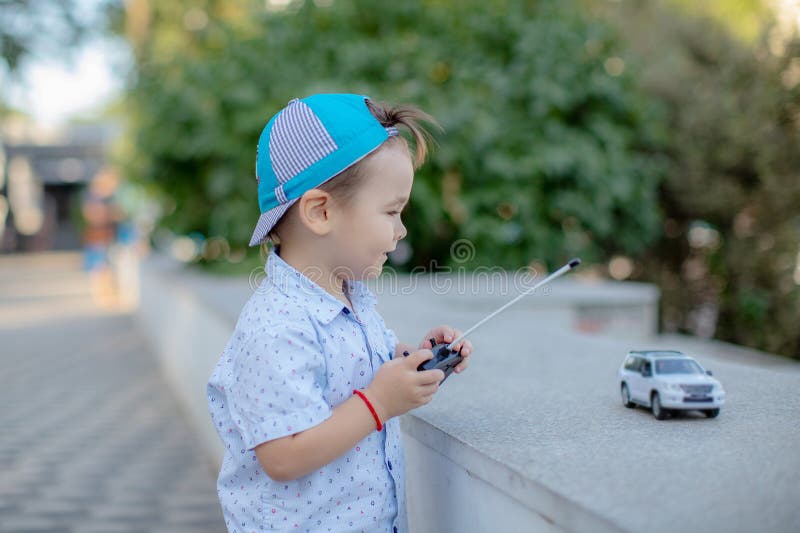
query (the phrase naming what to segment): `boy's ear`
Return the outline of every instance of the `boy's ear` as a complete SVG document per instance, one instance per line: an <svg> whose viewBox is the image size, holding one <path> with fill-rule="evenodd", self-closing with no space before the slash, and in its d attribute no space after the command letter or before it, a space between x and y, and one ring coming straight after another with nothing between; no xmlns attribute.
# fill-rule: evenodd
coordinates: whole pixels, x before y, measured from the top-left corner
<svg viewBox="0 0 800 533"><path fill-rule="evenodd" d="M321 236L329 233L331 220L330 211L332 204L332 198L330 194L319 189L311 189L303 194L298 202L298 215L302 224L314 233Z"/></svg>

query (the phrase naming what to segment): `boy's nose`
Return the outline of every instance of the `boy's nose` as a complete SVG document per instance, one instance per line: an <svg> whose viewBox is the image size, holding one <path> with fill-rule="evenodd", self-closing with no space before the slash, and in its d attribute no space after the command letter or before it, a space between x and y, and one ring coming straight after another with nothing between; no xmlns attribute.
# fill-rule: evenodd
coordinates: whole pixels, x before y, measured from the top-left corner
<svg viewBox="0 0 800 533"><path fill-rule="evenodd" d="M402 240L407 234L407 229L401 221L400 226L400 231L397 237L396 236L396 241Z"/></svg>

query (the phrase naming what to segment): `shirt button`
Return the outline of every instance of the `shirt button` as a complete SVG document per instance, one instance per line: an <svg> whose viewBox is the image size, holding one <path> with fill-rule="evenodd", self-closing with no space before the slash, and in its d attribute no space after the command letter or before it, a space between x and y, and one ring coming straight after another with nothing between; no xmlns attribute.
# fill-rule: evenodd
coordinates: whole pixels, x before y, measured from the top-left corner
<svg viewBox="0 0 800 533"><path fill-rule="evenodd" d="M391 461L387 461L387 463L389 470L392 470L392 466Z"/></svg>
<svg viewBox="0 0 800 533"><path fill-rule="evenodd" d="M346 307L344 307L343 310L344 313L348 315L350 314L350 310Z"/></svg>

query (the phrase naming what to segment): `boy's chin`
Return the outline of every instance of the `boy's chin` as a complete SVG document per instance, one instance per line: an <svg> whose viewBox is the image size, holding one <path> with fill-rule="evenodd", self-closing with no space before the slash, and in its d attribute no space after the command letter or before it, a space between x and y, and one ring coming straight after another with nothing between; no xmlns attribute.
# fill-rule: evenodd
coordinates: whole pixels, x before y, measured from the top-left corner
<svg viewBox="0 0 800 533"><path fill-rule="evenodd" d="M384 260L363 270L361 275L359 279L364 280L374 279L378 278L381 274L383 269L383 265L386 260L384 257Z"/></svg>

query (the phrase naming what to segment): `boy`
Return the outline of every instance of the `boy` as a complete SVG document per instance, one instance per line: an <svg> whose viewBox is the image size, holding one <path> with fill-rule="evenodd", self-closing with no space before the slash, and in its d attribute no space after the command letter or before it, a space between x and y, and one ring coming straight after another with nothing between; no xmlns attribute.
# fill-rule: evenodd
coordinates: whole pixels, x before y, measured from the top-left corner
<svg viewBox="0 0 800 533"><path fill-rule="evenodd" d="M426 158L428 136L418 123L432 118L411 106L382 107L359 95L323 94L293 100L270 120L259 139L256 167L261 214L250 244L257 245L272 240L275 245L266 262L266 279L246 304L208 384L209 406L214 424L227 448L218 482L218 491L229 531L295 529L309 531L405 531L405 474L398 416L431 400L445 374L439 370L417 372L418 365L432 357L429 339L448 343L462 332L442 325L425 333L418 350L400 343L374 308L376 298L361 280L378 276L388 254L407 233L399 216L410 195L414 169ZM463 372L473 345L465 340L455 347L465 358L454 371ZM396 127L408 128L417 145L414 164L407 143Z"/></svg>

